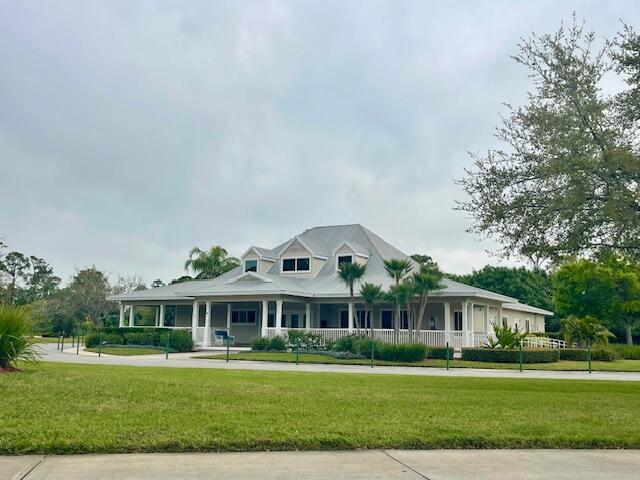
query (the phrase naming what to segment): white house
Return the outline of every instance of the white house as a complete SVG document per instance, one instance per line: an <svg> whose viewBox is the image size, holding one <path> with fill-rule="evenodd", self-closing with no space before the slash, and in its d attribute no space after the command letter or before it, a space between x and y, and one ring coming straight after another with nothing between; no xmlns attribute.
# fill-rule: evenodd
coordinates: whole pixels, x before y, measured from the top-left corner
<svg viewBox="0 0 640 480"><path fill-rule="evenodd" d="M214 330L225 330L240 344L249 344L254 337L281 335L292 329L302 329L319 333L332 340L355 331L355 326L349 311L349 292L338 276L338 264L345 262L357 262L367 265L363 281L381 285L386 290L392 283L384 268L383 260L410 258L361 225L355 224L311 228L272 249L250 246L243 255L241 266L215 279L199 280L118 295L109 298L120 302L120 326L135 326L135 308L141 306L154 307L156 312L156 326L190 329L198 346L205 347L212 345ZM445 279L443 289L431 296L419 336L420 340L429 345L444 345L448 342L456 348L483 344L497 319L523 331L544 332L545 318L553 312L520 303L517 299ZM372 317L375 337L391 340L393 335L394 311L391 304L381 304L375 308ZM365 307L357 297L356 313L363 327L366 323ZM400 341L408 340L406 312L402 312Z"/></svg>

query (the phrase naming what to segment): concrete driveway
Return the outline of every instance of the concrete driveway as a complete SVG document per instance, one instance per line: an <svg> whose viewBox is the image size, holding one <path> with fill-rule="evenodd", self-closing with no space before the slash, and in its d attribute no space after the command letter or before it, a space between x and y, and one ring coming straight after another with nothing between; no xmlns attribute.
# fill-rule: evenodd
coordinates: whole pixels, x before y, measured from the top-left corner
<svg viewBox="0 0 640 480"><path fill-rule="evenodd" d="M627 480L640 478L640 450L437 450L427 451L371 450L344 452L262 452L240 453L161 454L92 455L0 457L0 478L16 480L97 480L130 479L142 480L211 479L240 480L263 479L267 480L330 479L352 480L357 479L423 479L438 480L489 479L493 480L522 479L529 480L538 479Z"/></svg>

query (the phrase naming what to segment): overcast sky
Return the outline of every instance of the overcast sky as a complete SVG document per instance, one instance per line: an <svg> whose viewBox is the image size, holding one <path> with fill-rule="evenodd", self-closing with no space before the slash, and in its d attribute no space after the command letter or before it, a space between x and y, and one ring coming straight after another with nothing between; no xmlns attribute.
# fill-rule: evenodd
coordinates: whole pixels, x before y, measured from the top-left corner
<svg viewBox="0 0 640 480"><path fill-rule="evenodd" d="M78 268L94 264L112 276L140 274L147 283L158 277L166 281L183 274L182 264L190 247L220 244L238 256L251 244L271 248L308 227L359 222L407 253L430 253L446 271L463 272L499 261L485 253L495 245L465 232L469 219L452 208L464 196L454 181L470 163L467 151L481 152L497 145L492 135L505 102L521 104L530 85L526 70L511 61L519 36L553 31L574 12L602 37L619 31L619 19L640 26L639 1L431 1L253 1L30 1L0 0L0 234L12 249L46 258L65 281Z"/></svg>

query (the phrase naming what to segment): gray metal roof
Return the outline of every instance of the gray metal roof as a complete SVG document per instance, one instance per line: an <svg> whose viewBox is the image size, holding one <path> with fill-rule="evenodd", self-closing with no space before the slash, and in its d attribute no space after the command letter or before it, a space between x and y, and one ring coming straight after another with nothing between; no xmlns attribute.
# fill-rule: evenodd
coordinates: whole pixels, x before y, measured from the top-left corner
<svg viewBox="0 0 640 480"><path fill-rule="evenodd" d="M265 274L249 273L245 275L241 266L214 279L194 281L114 296L109 298L122 301L191 299L201 297L216 297L269 294L289 295L310 298L336 298L348 296L348 290L338 276L336 251L345 244L359 253L368 255L365 274L361 283L369 282L379 284L386 290L392 285L392 281L385 271L383 261L391 259L409 259L416 269L418 265L406 255L363 226L358 224L311 228L272 249L253 247L262 257L278 259L288 246L297 240L313 255L326 258L324 265L315 276L304 278L280 274L280 262L276 262ZM444 288L433 296L452 297L478 298L528 307L519 303L517 299L467 285L446 278L442 281Z"/></svg>

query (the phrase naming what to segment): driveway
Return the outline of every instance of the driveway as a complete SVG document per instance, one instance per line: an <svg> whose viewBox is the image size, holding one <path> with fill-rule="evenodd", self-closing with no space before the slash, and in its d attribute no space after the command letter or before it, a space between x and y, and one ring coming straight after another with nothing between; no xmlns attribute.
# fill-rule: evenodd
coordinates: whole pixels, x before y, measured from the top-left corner
<svg viewBox="0 0 640 480"><path fill-rule="evenodd" d="M141 480L206 479L244 480L351 479L422 479L439 480L488 479L495 480L518 479L548 479L617 480L638 479L640 475L640 450L438 450L426 451L370 450L365 451L213 453L178 454L145 454L0 457L0 478L16 480L86 480L136 479Z"/></svg>

